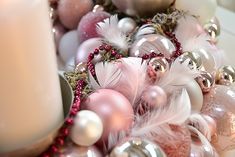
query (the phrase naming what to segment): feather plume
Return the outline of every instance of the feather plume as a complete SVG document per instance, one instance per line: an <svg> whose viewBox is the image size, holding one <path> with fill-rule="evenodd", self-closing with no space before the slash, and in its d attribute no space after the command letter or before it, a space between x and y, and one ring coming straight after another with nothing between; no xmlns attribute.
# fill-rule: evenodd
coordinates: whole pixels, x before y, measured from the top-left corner
<svg viewBox="0 0 235 157"><path fill-rule="evenodd" d="M207 139L200 131L195 128L191 126L188 126L188 127L190 130L192 132L197 135L198 135L198 137L202 143L202 144L204 147L205 149L205 146L208 152L209 154L210 152L211 156L216 156L217 153L214 151L214 149L211 144Z"/></svg>
<svg viewBox="0 0 235 157"><path fill-rule="evenodd" d="M181 88L188 83L192 81L200 74L198 70L192 69L191 69L188 67L189 61L188 59L182 63L180 63L179 59L176 59L172 64L169 71L161 78L157 84L159 86L163 88L167 91L170 91L175 90Z"/></svg>
<svg viewBox="0 0 235 157"><path fill-rule="evenodd" d="M170 133L169 129L165 129L168 125L165 124L171 124L178 125L182 124L187 120L190 115L191 111L191 105L189 96L186 90L184 89L183 89L180 95L173 94L173 95L168 107L159 109L152 112L149 112L142 116L138 117L137 118L131 133L132 136L144 136L151 137L152 134L162 134L160 133L166 134L167 131L169 135Z"/></svg>
<svg viewBox="0 0 235 157"><path fill-rule="evenodd" d="M147 62L142 60L142 58L132 57L127 57L129 58L124 58L120 61L122 62L121 65L122 76L121 80L118 84L118 86L114 89L118 91L128 98L132 105L136 105L135 104L140 98L140 96L147 85L146 79L147 63Z"/></svg>
<svg viewBox="0 0 235 157"><path fill-rule="evenodd" d="M138 30L135 36L136 41L137 40L144 36L145 35L153 34L156 33L156 30L152 24L146 24L142 26L141 26Z"/></svg>
<svg viewBox="0 0 235 157"><path fill-rule="evenodd" d="M201 116L203 115L197 114L193 114L189 117L188 122L188 124L194 127L200 131L210 142L211 140L211 134L209 126L205 119Z"/></svg>
<svg viewBox="0 0 235 157"><path fill-rule="evenodd" d="M110 62L100 62L95 65L95 69L97 80L97 82L95 79L91 74L89 71L89 80L92 87L92 88L96 89L103 88L114 88L119 81L121 77L122 76L121 71L114 63Z"/></svg>
<svg viewBox="0 0 235 157"><path fill-rule="evenodd" d="M97 33L103 37L106 41L114 46L115 46L122 50L128 50L128 40L126 34L123 33L118 27L118 16L116 15L114 15L109 18L105 19L103 22L99 22L97 25Z"/></svg>

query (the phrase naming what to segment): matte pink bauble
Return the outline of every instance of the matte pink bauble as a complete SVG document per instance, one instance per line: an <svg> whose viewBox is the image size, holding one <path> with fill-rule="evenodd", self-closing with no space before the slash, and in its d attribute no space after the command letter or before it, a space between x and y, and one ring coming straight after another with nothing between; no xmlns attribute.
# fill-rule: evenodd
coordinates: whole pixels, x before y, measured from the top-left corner
<svg viewBox="0 0 235 157"><path fill-rule="evenodd" d="M231 86L231 87L227 86L217 85L213 88L212 88L210 92L204 96L204 103L202 109L202 113L211 117L216 121L217 125L217 138L212 140L212 142L217 150L220 152L223 151L227 151L233 149L235 149L235 142L234 138L235 132L235 128L234 130L235 123L234 119L235 115L235 88Z"/></svg>
<svg viewBox="0 0 235 157"><path fill-rule="evenodd" d="M76 65L81 62L87 62L88 57L90 53L93 53L95 49L99 47L101 44L102 46L102 39L100 38L93 38L89 39L82 43L79 47L77 51L76 58Z"/></svg>
<svg viewBox="0 0 235 157"><path fill-rule="evenodd" d="M170 125L170 128L173 134L174 135L168 135L166 134L162 135L160 134L156 136L155 141L164 151L166 153L167 157L189 157L190 153L191 137L191 135L188 129L185 125L180 126Z"/></svg>
<svg viewBox="0 0 235 157"><path fill-rule="evenodd" d="M55 42L56 48L57 50L61 39L64 34L65 34L66 30L63 25L59 22L56 22L53 27L53 31Z"/></svg>
<svg viewBox="0 0 235 157"><path fill-rule="evenodd" d="M151 52L160 53L165 55L165 57L170 57L173 52L175 51L175 47L173 43L167 38L163 36L156 34L152 34L150 35L146 35L144 36L140 39L136 41L135 42L132 46L130 52L130 56L135 57L141 57L145 54L150 54Z"/></svg>
<svg viewBox="0 0 235 157"><path fill-rule="evenodd" d="M70 144L70 145L67 146L62 149L61 154L56 157L103 157L103 156L97 148L93 146L91 147L83 147Z"/></svg>
<svg viewBox="0 0 235 157"><path fill-rule="evenodd" d="M142 96L142 100L148 104L152 107L156 108L161 107L165 105L166 105L167 101L167 95L163 89L161 87L157 86L150 86L143 92Z"/></svg>
<svg viewBox="0 0 235 157"><path fill-rule="evenodd" d="M79 22L82 17L87 13L92 10L94 5L92 0L60 0L58 6L58 12L60 20L64 26L70 29L74 29L77 28Z"/></svg>
<svg viewBox="0 0 235 157"><path fill-rule="evenodd" d="M105 142L110 134L111 133L115 133L121 130L125 130L129 129L133 121L133 117L134 115L132 106L128 100L120 93L116 91L108 89L100 89L90 95L84 104L82 104L82 109L90 110L96 113L101 119L103 123L103 128L104 128L101 140L100 139L99 143Z"/></svg>
<svg viewBox="0 0 235 157"><path fill-rule="evenodd" d="M102 11L97 11L99 12L90 12L83 17L80 22L78 26L78 36L80 41L82 42L88 39L92 38L99 37L96 30L97 24L105 19L110 17L110 14L106 12Z"/></svg>

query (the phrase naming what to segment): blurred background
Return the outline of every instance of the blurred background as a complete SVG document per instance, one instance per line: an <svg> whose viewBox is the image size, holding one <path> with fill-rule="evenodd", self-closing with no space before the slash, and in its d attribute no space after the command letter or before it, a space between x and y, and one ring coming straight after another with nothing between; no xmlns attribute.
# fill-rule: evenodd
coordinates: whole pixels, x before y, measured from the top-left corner
<svg viewBox="0 0 235 157"><path fill-rule="evenodd" d="M218 44L220 48L224 49L224 50L228 57L229 58L228 63L234 66L235 66L235 0L218 0L219 7L217 9L216 15L220 21L221 27L221 35L220 35L218 40L219 40Z"/></svg>

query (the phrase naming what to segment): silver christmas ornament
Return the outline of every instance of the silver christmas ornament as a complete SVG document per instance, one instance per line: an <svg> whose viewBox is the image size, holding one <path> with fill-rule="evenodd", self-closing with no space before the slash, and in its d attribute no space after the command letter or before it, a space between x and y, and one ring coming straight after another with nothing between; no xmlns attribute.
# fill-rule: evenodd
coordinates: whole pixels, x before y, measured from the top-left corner
<svg viewBox="0 0 235 157"><path fill-rule="evenodd" d="M215 80L213 76L209 73L204 71L202 71L199 77L196 78L197 83L198 83L201 88L203 93L205 93L209 92L214 85L215 84Z"/></svg>
<svg viewBox="0 0 235 157"><path fill-rule="evenodd" d="M179 61L183 63L184 62L187 60L189 61L188 65L190 69L201 69L202 65L202 60L199 54L198 54L194 52L187 52L183 53L179 58Z"/></svg>
<svg viewBox="0 0 235 157"><path fill-rule="evenodd" d="M124 17L126 18L122 18L118 23L118 27L122 30L122 32L126 34L130 33L134 31L137 25L135 21L131 18L127 17Z"/></svg>
<svg viewBox="0 0 235 157"><path fill-rule="evenodd" d="M132 16L136 16L136 15L141 17L152 16L159 12L166 10L174 1L175 0L112 0L113 4L120 10L125 13Z"/></svg>
<svg viewBox="0 0 235 157"><path fill-rule="evenodd" d="M154 57L156 58L152 58L149 62L148 67L148 73L151 79L157 80L161 78L164 73L169 70L169 64L167 60L165 59L167 58L161 57Z"/></svg>
<svg viewBox="0 0 235 157"><path fill-rule="evenodd" d="M157 34L150 34L152 35L147 35L143 36L138 40L135 41L131 48L130 52L130 56L135 57L142 57L143 55L153 53L151 52L160 53L162 54L166 57L170 57L175 50L175 47L173 43L167 38L161 35Z"/></svg>
<svg viewBox="0 0 235 157"><path fill-rule="evenodd" d="M217 38L220 34L221 29L220 26L219 20L215 17L213 17L208 23L204 25L204 28L209 35L211 36L212 40L216 40L216 36Z"/></svg>
<svg viewBox="0 0 235 157"><path fill-rule="evenodd" d="M113 150L110 155L110 157L166 157L166 155L162 149L160 147L153 143L149 141L141 139L136 138L134 139L130 139L116 146Z"/></svg>
<svg viewBox="0 0 235 157"><path fill-rule="evenodd" d="M234 83L235 81L235 68L234 68L231 66L225 66L221 67L217 72L216 77L216 83L222 85L230 85Z"/></svg>
<svg viewBox="0 0 235 157"><path fill-rule="evenodd" d="M80 62L80 63L76 65L75 72L77 73L81 73L79 74L84 73L87 71L87 64L82 62Z"/></svg>

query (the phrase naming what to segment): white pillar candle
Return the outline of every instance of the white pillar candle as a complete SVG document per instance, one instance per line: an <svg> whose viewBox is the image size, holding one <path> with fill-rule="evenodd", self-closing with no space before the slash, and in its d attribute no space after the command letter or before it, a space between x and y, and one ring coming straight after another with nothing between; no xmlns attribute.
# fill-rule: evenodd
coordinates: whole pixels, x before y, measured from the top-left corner
<svg viewBox="0 0 235 157"><path fill-rule="evenodd" d="M48 4L47 0L0 0L0 153L10 151L30 145L39 139L46 136L52 130L62 122L63 118L63 111L61 93L59 84L59 80L57 72L56 59L54 46L51 29L51 25L48 13Z"/></svg>

